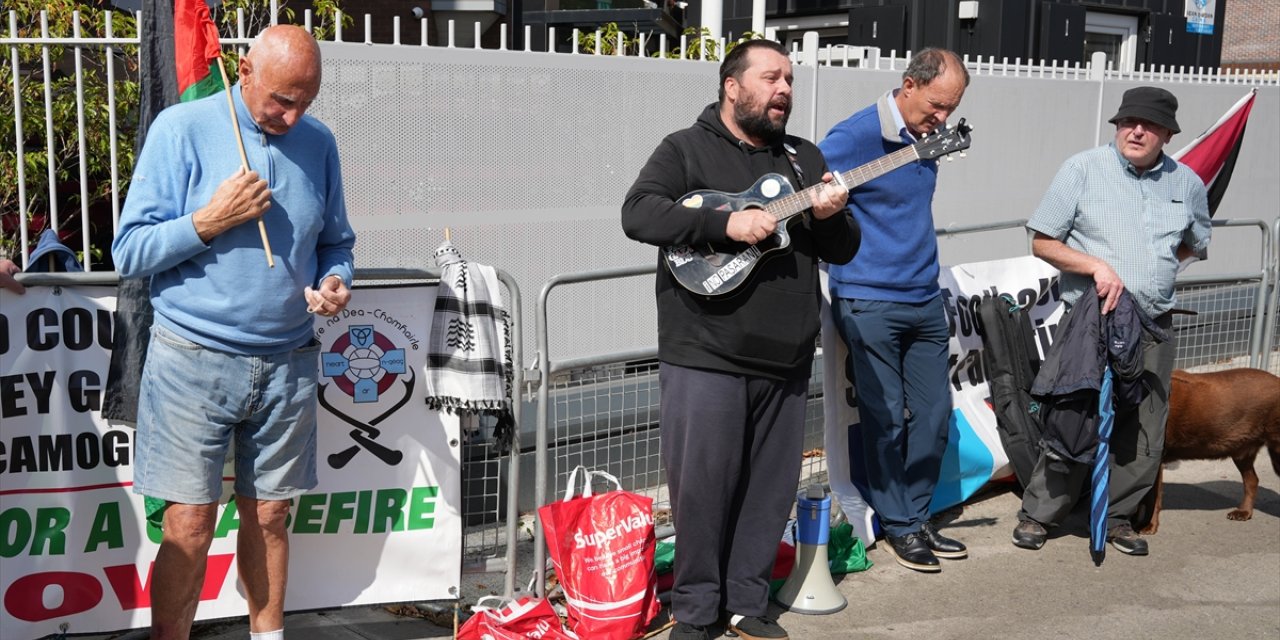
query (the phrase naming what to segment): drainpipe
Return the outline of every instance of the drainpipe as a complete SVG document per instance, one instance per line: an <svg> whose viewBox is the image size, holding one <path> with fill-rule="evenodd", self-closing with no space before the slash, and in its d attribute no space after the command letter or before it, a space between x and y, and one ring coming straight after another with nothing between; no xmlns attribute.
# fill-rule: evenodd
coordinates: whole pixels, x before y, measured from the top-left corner
<svg viewBox="0 0 1280 640"><path fill-rule="evenodd" d="M712 41L717 41L722 37L723 29L723 7L722 0L703 0L701 10L701 27L709 29L710 34L709 37Z"/></svg>

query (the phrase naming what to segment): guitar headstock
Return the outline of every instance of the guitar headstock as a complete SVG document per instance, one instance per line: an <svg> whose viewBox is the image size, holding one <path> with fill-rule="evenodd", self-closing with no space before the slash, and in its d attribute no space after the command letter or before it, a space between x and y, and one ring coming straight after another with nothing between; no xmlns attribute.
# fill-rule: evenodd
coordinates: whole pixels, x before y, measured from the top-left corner
<svg viewBox="0 0 1280 640"><path fill-rule="evenodd" d="M917 154L920 159L934 159L968 149L970 145L970 133L973 128L966 124L966 120L962 117L955 127L940 129L922 139L914 145Z"/></svg>

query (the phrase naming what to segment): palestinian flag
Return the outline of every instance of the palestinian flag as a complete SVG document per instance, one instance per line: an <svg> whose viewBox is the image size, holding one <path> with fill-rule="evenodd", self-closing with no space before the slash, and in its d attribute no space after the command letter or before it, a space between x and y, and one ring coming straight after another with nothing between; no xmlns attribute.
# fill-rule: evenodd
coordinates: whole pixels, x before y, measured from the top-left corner
<svg viewBox="0 0 1280 640"><path fill-rule="evenodd" d="M205 97L223 89L219 70L211 65L219 63L220 43L217 29L212 21L208 6L204 0L145 0L139 24L141 39L140 64L141 102L136 150L141 151L147 130L160 111L173 104Z"/></svg>
<svg viewBox="0 0 1280 640"><path fill-rule="evenodd" d="M135 151L140 153L150 126L160 111L171 105L204 97L222 90L221 72L213 65L220 64L220 46L218 33L205 0L145 0L139 24L140 37L140 109ZM113 331L113 345L101 413L106 420L136 422L138 398L152 320L148 278L122 280L117 290L117 311Z"/></svg>
<svg viewBox="0 0 1280 640"><path fill-rule="evenodd" d="M221 79L221 72L215 65L221 64L221 49L217 27L212 21L208 5L202 0L175 0L173 17L174 29L174 56L178 81L179 101L186 102L208 96L224 89Z"/></svg>
<svg viewBox="0 0 1280 640"><path fill-rule="evenodd" d="M1186 146L1172 155L1174 159L1189 166L1201 177L1207 187L1210 216L1213 216L1224 195L1240 151L1246 124L1256 96L1256 89L1251 91L1227 111L1216 123Z"/></svg>

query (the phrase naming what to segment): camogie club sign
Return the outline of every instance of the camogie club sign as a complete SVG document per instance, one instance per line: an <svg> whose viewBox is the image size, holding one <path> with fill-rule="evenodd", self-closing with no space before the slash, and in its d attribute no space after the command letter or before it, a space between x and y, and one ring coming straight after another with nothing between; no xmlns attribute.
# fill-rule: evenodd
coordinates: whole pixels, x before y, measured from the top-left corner
<svg viewBox="0 0 1280 640"><path fill-rule="evenodd" d="M378 402L379 396L389 390L399 376L407 373L404 349L395 347L389 339L376 331L373 325L351 325L347 333L334 342L330 349L322 355L323 375L332 379L337 386L357 403L367 403Z"/></svg>
<svg viewBox="0 0 1280 640"><path fill-rule="evenodd" d="M134 428L102 420L100 410L111 346L115 291L113 287L32 287L22 296L0 291L0 555L0 638L21 640L61 633L99 633L149 625L151 566L162 534L146 524L141 496L132 493ZM318 426L319 487L293 501L289 522L292 549L287 611L384 602L447 599L460 583L461 547L459 426L457 417L427 410L420 381L436 290L433 285L356 289L351 306L337 317L316 319L315 336L321 343ZM238 520L232 497L233 470L229 465L196 619L236 616L247 612L234 569Z"/></svg>

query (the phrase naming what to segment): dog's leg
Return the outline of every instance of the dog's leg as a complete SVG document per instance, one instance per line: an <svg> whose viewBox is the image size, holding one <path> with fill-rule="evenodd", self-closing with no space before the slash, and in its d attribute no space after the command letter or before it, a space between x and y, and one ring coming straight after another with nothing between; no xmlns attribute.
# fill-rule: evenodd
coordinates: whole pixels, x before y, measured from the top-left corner
<svg viewBox="0 0 1280 640"><path fill-rule="evenodd" d="M1146 500L1151 503L1149 511L1151 515L1150 520L1145 526L1141 528L1140 533L1145 535L1149 535L1157 533L1159 526L1159 516L1162 506L1163 480L1163 462L1159 467L1154 485L1149 492Z"/></svg>
<svg viewBox="0 0 1280 640"><path fill-rule="evenodd" d="M1238 508L1228 513L1227 518L1231 520L1244 521L1251 519L1256 495L1259 482L1259 478L1254 467L1254 462L1257 454L1256 450L1232 459L1241 473L1243 486L1243 498Z"/></svg>

